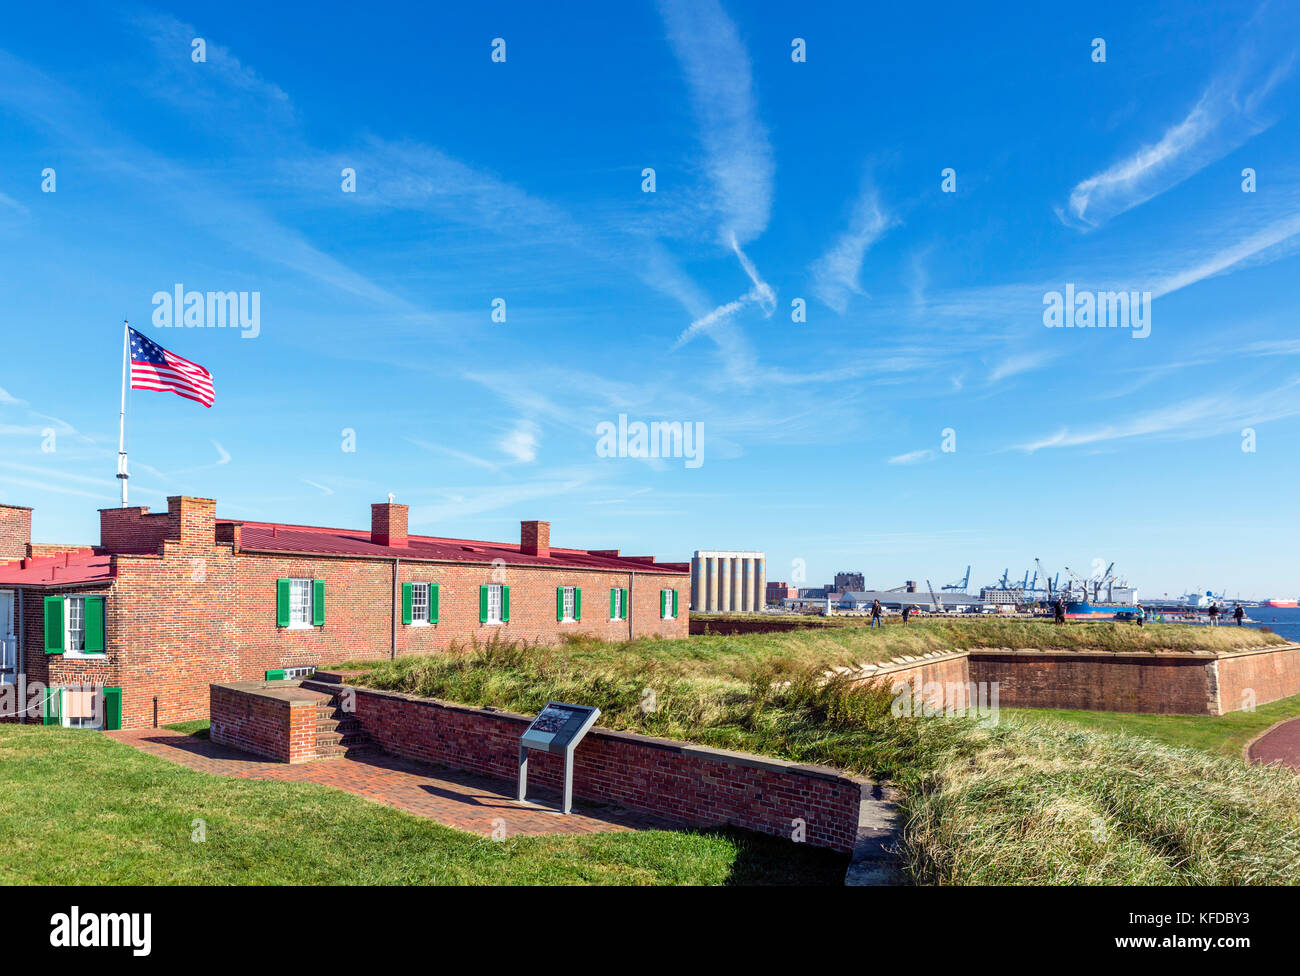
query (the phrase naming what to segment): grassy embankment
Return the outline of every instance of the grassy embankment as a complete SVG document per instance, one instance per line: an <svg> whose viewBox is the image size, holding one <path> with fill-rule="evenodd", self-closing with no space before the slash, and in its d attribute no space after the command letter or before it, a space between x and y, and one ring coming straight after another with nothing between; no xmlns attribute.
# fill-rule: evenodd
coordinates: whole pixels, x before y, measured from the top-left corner
<svg viewBox="0 0 1300 976"><path fill-rule="evenodd" d="M583 701L602 707L601 725L832 766L894 781L901 791L905 825L901 851L910 877L919 883L1178 884L1280 883L1300 881L1300 780L1289 772L1251 767L1239 762L1134 736L1005 714L992 729L967 719L894 717L888 693L823 679L825 668L956 646L1104 647L1126 650L1256 647L1271 635L1175 626L1137 627L1101 624L1057 628L1045 623L1008 620L955 621L929 620L874 632L860 627L834 627L772 635L704 636L678 641L641 640L613 645L579 640L550 650L505 642L390 662L352 662L363 685L533 713L550 699ZM646 688L653 691L654 709L642 708Z"/></svg>
<svg viewBox="0 0 1300 976"><path fill-rule="evenodd" d="M517 837L499 841L452 829L331 788L309 784L235 779L198 773L95 733L36 726L0 725L0 884L126 885L233 884L657 884L842 883L846 858L740 832L655 831L563 837ZM192 841L196 818L205 821L205 840Z"/></svg>

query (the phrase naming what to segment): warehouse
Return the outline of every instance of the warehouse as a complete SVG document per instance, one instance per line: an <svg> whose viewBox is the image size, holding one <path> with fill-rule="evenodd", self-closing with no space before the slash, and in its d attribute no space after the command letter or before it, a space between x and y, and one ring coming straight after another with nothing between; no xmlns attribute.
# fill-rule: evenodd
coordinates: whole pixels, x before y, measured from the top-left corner
<svg viewBox="0 0 1300 976"><path fill-rule="evenodd" d="M213 499L172 496L166 513L150 513L146 506L100 510L100 543L93 547L31 545L30 510L0 505L0 560L0 605L0 621L12 619L13 635L1 635L12 668L0 680L42 686L54 691L22 711L21 720L112 728L139 728L207 717L210 683L246 680L332 662L434 652L496 637L552 643L576 633L612 640L654 635L680 637L688 634L689 565L605 550L552 548L548 521L522 521L518 544L408 535L408 507L390 502L372 505L370 531L218 519Z"/></svg>

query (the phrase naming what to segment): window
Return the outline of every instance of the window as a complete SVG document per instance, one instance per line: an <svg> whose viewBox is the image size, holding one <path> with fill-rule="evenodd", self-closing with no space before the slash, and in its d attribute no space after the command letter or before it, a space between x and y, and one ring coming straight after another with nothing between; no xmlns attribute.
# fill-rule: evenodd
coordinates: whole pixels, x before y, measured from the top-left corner
<svg viewBox="0 0 1300 976"><path fill-rule="evenodd" d="M313 581L309 579L290 579L290 627L297 628L311 627L313 617L312 613Z"/></svg>
<svg viewBox="0 0 1300 976"><path fill-rule="evenodd" d="M613 620L623 619L624 615L623 611L622 592L619 588L611 588L611 604L610 619Z"/></svg>
<svg viewBox="0 0 1300 976"><path fill-rule="evenodd" d="M59 712L64 727L88 729L98 729L103 727L103 697L94 691L81 688L66 688L61 691L62 697Z"/></svg>
<svg viewBox="0 0 1300 976"><path fill-rule="evenodd" d="M503 602L503 586L499 584L491 584L486 587L487 595L487 609L486 622L492 624L500 624L503 620L502 610Z"/></svg>
<svg viewBox="0 0 1300 976"><path fill-rule="evenodd" d="M575 607L576 601L576 588L571 586L560 587L560 622L573 622L577 619Z"/></svg>
<svg viewBox="0 0 1300 976"><path fill-rule="evenodd" d="M430 621L430 603L429 598L431 586L427 583L418 583L411 584L411 624L416 625L427 625Z"/></svg>
<svg viewBox="0 0 1300 976"><path fill-rule="evenodd" d="M678 595L676 589L661 589L661 619L676 619L678 611Z"/></svg>
<svg viewBox="0 0 1300 976"><path fill-rule="evenodd" d="M83 652L85 648L85 597L67 597L65 601L66 627L65 652Z"/></svg>

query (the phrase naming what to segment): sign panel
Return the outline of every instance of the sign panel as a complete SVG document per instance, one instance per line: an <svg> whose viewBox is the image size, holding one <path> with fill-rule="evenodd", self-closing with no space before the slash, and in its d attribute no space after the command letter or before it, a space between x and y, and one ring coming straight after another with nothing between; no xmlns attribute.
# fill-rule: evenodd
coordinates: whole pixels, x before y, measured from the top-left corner
<svg viewBox="0 0 1300 976"><path fill-rule="evenodd" d="M528 750L533 749L564 756L564 786L562 810L566 814L571 811L574 749L600 715L600 710L596 707L549 701L521 736L520 749L518 798L521 803L526 799Z"/></svg>

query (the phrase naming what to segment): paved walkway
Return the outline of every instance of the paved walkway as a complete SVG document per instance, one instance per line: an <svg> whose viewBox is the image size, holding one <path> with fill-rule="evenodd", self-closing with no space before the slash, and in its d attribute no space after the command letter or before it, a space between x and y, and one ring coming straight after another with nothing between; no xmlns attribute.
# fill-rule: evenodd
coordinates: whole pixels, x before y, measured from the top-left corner
<svg viewBox="0 0 1300 976"><path fill-rule="evenodd" d="M1254 762L1264 764L1279 762L1286 766L1300 770L1300 719L1293 719L1279 725L1268 731L1249 746L1249 757Z"/></svg>
<svg viewBox="0 0 1300 976"><path fill-rule="evenodd" d="M294 765L270 761L171 730L151 729L105 733L149 753L205 773L241 778L315 783L340 789L466 831L490 836L501 825L506 835L573 834L662 828L666 825L647 816L616 808L575 802L574 812L567 816L531 802L522 805L514 799L517 783L430 766L378 752L357 758L335 758ZM530 795L547 804L558 804L558 796L530 786Z"/></svg>

